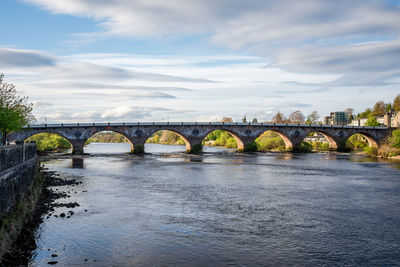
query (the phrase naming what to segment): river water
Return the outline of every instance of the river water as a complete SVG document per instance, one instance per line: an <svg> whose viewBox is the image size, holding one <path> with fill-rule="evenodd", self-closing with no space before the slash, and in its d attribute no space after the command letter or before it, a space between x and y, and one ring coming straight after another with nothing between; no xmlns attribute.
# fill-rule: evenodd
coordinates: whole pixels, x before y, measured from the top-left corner
<svg viewBox="0 0 400 267"><path fill-rule="evenodd" d="M171 146L146 144L145 150L151 153L144 156L124 155L130 148L128 144L109 144L91 143L85 151L96 156L80 160L64 159L47 162L45 166L67 177L74 177L83 183L70 189L70 199L60 201L77 201L81 206L73 209L74 215L69 218L51 217L45 220L38 230L36 236L37 248L31 261L31 266L45 266L49 261L58 260L57 266L219 266L234 265L263 266L291 265L304 266L326 265L391 266L400 266L400 164L382 161L378 162L368 158L346 154L312 154L271 153L239 154L225 149L207 148L203 155L187 155L175 152L184 150L184 146ZM65 208L57 208L55 214L72 210ZM50 257L55 253L57 258Z"/></svg>

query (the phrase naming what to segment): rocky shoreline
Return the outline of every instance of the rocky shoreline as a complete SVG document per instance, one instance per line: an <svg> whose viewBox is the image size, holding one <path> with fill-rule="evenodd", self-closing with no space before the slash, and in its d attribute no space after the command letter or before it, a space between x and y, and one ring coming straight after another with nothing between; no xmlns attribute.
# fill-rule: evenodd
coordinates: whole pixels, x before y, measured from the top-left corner
<svg viewBox="0 0 400 267"><path fill-rule="evenodd" d="M25 224L18 238L14 243L7 254L5 254L0 264L0 266L27 266L32 258L33 253L37 246L36 244L35 237L36 232L45 219L54 216L54 217L69 218L74 215L73 209L80 206L79 203L73 202L61 203L57 203L57 200L71 197L68 192L69 187L77 186L77 185L82 184L82 182L70 177L64 177L58 173L41 167L40 172L44 179L42 187L42 192L36 208L30 221ZM57 253L55 250L47 264L57 264ZM66 213L55 214L56 208L63 207L71 209ZM40 158L42 161L47 159ZM59 187L55 189L52 187Z"/></svg>

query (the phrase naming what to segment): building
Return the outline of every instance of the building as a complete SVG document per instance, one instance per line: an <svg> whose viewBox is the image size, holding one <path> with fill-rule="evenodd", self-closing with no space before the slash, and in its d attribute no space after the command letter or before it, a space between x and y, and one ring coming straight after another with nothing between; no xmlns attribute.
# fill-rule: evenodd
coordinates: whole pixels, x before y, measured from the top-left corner
<svg viewBox="0 0 400 267"><path fill-rule="evenodd" d="M322 134L318 133L314 133L310 136L306 136L308 137L304 138L304 142L315 143L328 143L328 141Z"/></svg>
<svg viewBox="0 0 400 267"><path fill-rule="evenodd" d="M366 122L367 122L367 118L363 118L361 119L355 119L351 121L348 125L353 126L365 126Z"/></svg>
<svg viewBox="0 0 400 267"><path fill-rule="evenodd" d="M394 127L396 128L400 127L400 111L398 112L393 112L395 113L389 112L382 116L376 118L378 122L382 125L390 127ZM365 126L368 119L366 118L361 118L363 119L358 119L352 120L352 122L348 125L355 126Z"/></svg>
<svg viewBox="0 0 400 267"><path fill-rule="evenodd" d="M347 117L347 113L345 112L338 111L336 112L331 112L329 116L324 117L324 124L329 125L347 125L348 122Z"/></svg>

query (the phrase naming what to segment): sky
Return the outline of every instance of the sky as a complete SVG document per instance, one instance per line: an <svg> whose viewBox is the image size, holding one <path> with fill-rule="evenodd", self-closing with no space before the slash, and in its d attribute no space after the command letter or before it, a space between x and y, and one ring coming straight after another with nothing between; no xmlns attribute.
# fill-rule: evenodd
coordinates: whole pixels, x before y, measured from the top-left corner
<svg viewBox="0 0 400 267"><path fill-rule="evenodd" d="M391 102L400 92L400 0L385 1L373 0L305 0L299 1L279 0L56 0L1 0L2 20L0 24L0 73L5 74L5 81L14 84L21 95L27 95L34 104L34 113L38 123L87 122L188 121L216 121L229 116L239 122L245 114L248 119L256 118L260 121L268 121L279 111L288 116L292 111L301 110L306 116L316 109L323 117L334 111L341 111L350 107L357 113L379 101Z"/></svg>

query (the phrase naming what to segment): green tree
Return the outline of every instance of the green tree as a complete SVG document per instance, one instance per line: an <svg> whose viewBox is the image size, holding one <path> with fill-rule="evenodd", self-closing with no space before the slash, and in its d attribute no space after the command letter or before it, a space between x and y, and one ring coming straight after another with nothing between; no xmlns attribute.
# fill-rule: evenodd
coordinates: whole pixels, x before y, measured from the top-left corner
<svg viewBox="0 0 400 267"><path fill-rule="evenodd" d="M7 136L11 133L19 130L30 121L34 120L32 113L33 104L28 102L28 98L18 96L14 85L7 83L3 82L4 75L0 73L0 132L2 137L1 144L5 146L6 142Z"/></svg>
<svg viewBox="0 0 400 267"><path fill-rule="evenodd" d="M380 101L376 102L376 103L373 108L372 114L375 116L382 116L384 115L386 110L386 106L383 101Z"/></svg>
<svg viewBox="0 0 400 267"><path fill-rule="evenodd" d="M392 132L392 136L389 139L389 143L392 147L399 148L400 150L400 129L397 129Z"/></svg>
<svg viewBox="0 0 400 267"><path fill-rule="evenodd" d="M253 118L252 123L258 123L258 122L257 118Z"/></svg>
<svg viewBox="0 0 400 267"><path fill-rule="evenodd" d="M372 116L370 116L367 120L365 126L371 126L369 127L376 126L381 126L381 124L377 121L376 117Z"/></svg>
<svg viewBox="0 0 400 267"><path fill-rule="evenodd" d="M393 105L393 109L396 111L400 111L400 93L399 96L398 94L394 100Z"/></svg>
<svg viewBox="0 0 400 267"><path fill-rule="evenodd" d="M386 103L385 111L387 112L391 112L393 108L391 104L392 103L388 103L387 105Z"/></svg>
<svg viewBox="0 0 400 267"><path fill-rule="evenodd" d="M245 114L242 120L243 123L246 123L247 121L246 115Z"/></svg>
<svg viewBox="0 0 400 267"><path fill-rule="evenodd" d="M370 108L367 108L365 111L359 114L358 113L357 119L366 118L367 118L371 115L372 111Z"/></svg>

